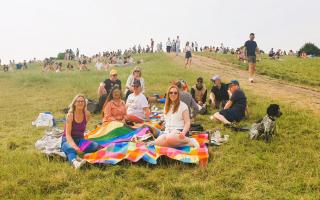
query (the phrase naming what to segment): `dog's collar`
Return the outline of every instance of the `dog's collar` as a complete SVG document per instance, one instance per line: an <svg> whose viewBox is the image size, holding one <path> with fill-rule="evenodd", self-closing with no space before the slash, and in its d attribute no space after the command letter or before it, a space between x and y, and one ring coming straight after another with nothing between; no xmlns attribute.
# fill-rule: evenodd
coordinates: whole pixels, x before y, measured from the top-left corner
<svg viewBox="0 0 320 200"><path fill-rule="evenodd" d="M275 121L275 118L272 117L268 115L269 119L272 119L270 120Z"/></svg>

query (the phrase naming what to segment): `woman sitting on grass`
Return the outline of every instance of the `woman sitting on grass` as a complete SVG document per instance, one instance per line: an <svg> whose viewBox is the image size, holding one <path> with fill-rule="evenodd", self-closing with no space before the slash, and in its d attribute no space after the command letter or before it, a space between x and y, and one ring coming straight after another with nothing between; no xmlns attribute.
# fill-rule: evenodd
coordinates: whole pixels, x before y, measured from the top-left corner
<svg viewBox="0 0 320 200"><path fill-rule="evenodd" d="M127 116L129 121L139 123L143 123L145 118L146 121L149 121L150 111L148 102L146 98L142 93L142 89L140 80L134 80L133 85L133 93L129 95L126 103L127 111Z"/></svg>
<svg viewBox="0 0 320 200"><path fill-rule="evenodd" d="M140 80L141 85L142 93L144 93L144 80L141 74L141 68L139 67L135 67L132 73L133 74L130 74L128 78L126 83L125 100L127 100L128 96L132 93L134 92L133 83L136 80Z"/></svg>
<svg viewBox="0 0 320 200"><path fill-rule="evenodd" d="M93 142L88 146L84 152L79 148L79 144L84 138L84 133L86 129L86 125L90 118L90 113L87 109L86 99L84 95L78 94L73 100L69 107L69 111L67 115L67 121L64 129L64 133L62 139L61 147L62 151L66 154L69 162L73 164L73 166L77 169L81 168L86 161L80 158L77 158L77 155L83 153L88 153L97 151L99 149L99 145L97 143Z"/></svg>
<svg viewBox="0 0 320 200"><path fill-rule="evenodd" d="M103 107L103 123L114 121L120 121L125 123L125 122L127 118L126 110L126 106L123 100L122 99L122 93L119 87L115 86L114 86L111 91Z"/></svg>
<svg viewBox="0 0 320 200"><path fill-rule="evenodd" d="M177 86L173 85L168 88L166 97L166 101L164 109L164 113L165 129L164 133L157 138L152 144L160 146L170 147L191 146L198 148L199 146L198 142L194 138L190 138L186 137L190 127L190 123L189 112L187 105L180 100L179 91Z"/></svg>

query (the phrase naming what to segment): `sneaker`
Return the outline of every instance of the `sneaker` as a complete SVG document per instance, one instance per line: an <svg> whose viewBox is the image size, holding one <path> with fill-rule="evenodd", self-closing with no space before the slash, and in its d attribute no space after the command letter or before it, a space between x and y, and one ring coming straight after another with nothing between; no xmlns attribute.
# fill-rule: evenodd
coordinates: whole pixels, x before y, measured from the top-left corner
<svg viewBox="0 0 320 200"><path fill-rule="evenodd" d="M254 81L253 77L252 79L251 77L249 80L250 83L253 83Z"/></svg>
<svg viewBox="0 0 320 200"><path fill-rule="evenodd" d="M75 169L80 169L86 162L86 160L82 159L79 161L75 159L74 159L72 163Z"/></svg>
<svg viewBox="0 0 320 200"><path fill-rule="evenodd" d="M192 146L196 148L199 148L200 146L198 142L195 138L190 138L191 147Z"/></svg>

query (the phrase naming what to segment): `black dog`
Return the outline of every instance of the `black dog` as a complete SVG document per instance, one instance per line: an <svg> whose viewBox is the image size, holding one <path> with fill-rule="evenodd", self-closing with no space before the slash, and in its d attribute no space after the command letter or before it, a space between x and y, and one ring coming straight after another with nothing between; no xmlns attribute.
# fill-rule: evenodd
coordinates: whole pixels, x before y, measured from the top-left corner
<svg viewBox="0 0 320 200"><path fill-rule="evenodd" d="M263 139L267 142L269 142L271 138L274 134L276 129L276 119L280 117L283 114L281 113L279 105L275 104L270 104L268 108L267 109L267 115L261 120L253 124L250 130L250 138L253 139Z"/></svg>

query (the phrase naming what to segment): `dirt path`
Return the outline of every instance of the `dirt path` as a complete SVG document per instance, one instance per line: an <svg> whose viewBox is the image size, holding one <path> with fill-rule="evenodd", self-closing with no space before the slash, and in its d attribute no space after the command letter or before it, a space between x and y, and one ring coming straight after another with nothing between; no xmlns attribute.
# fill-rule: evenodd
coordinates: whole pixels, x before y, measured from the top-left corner
<svg viewBox="0 0 320 200"><path fill-rule="evenodd" d="M255 79L255 83L249 83L248 78L248 72L243 70L238 69L230 65L211 58L203 57L204 56L193 55L192 66L191 68L206 71L213 75L218 73L222 78L225 81L236 79L240 82L241 86L245 90L249 91L255 95L270 98L275 101L280 101L288 103L293 106L312 111L316 114L320 114L320 92L315 91L301 86L292 85L283 81L277 79L271 78L267 76L257 75ZM184 58L181 56L169 55L173 60L182 64L184 63Z"/></svg>

